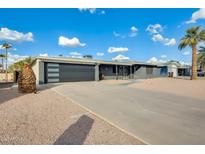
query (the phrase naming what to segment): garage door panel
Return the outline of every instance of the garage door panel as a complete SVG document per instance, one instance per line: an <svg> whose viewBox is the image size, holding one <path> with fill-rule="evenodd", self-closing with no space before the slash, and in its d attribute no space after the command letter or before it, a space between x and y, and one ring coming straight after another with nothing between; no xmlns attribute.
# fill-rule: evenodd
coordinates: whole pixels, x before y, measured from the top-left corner
<svg viewBox="0 0 205 154"><path fill-rule="evenodd" d="M67 64L60 64L59 69L59 78L60 82L65 82L82 81L93 81L94 79L95 73L94 66L92 65L83 65Z"/></svg>
<svg viewBox="0 0 205 154"><path fill-rule="evenodd" d="M46 82L51 83L59 82L59 64L57 63L46 63L46 75L45 75L47 79L45 80Z"/></svg>

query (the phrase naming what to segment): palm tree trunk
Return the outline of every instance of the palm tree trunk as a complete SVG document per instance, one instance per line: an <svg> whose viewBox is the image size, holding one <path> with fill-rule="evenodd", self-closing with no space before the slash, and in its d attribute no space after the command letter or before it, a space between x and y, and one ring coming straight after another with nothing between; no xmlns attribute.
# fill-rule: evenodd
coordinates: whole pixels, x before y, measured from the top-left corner
<svg viewBox="0 0 205 154"><path fill-rule="evenodd" d="M197 45L192 45L192 69L191 80L193 80L197 79L197 56L196 51L197 53L196 46Z"/></svg>
<svg viewBox="0 0 205 154"><path fill-rule="evenodd" d="M8 78L7 67L7 60L8 62L7 55L8 55L7 52L7 47L6 50L6 82L8 82Z"/></svg>

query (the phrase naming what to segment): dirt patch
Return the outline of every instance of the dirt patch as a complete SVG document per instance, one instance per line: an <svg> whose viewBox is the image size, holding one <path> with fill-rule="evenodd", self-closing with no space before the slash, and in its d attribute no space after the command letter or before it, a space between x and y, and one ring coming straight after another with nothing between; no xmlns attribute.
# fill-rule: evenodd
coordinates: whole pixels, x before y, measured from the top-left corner
<svg viewBox="0 0 205 154"><path fill-rule="evenodd" d="M142 89L155 91L164 92L180 95L194 98L201 99L205 100L205 94L204 96L205 88L205 81L204 79L192 80L183 79L171 78L155 78L153 79L148 79L141 82L129 85L131 87L138 88Z"/></svg>

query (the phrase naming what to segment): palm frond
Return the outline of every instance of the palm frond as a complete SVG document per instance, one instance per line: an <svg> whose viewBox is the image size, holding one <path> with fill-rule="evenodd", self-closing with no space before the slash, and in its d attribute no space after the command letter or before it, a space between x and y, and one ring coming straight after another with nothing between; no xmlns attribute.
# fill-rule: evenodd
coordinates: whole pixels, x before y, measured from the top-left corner
<svg viewBox="0 0 205 154"><path fill-rule="evenodd" d="M6 55L4 54L0 54L0 58L6 58Z"/></svg>
<svg viewBox="0 0 205 154"><path fill-rule="evenodd" d="M179 44L178 49L181 50L190 45L190 39L186 37L185 37L181 39Z"/></svg>
<svg viewBox="0 0 205 154"><path fill-rule="evenodd" d="M199 35L201 41L205 41L205 30L201 30L201 33L200 31Z"/></svg>
<svg viewBox="0 0 205 154"><path fill-rule="evenodd" d="M197 51L201 52L204 52L205 54L205 47L200 46L200 49Z"/></svg>
<svg viewBox="0 0 205 154"><path fill-rule="evenodd" d="M194 46L198 44L199 42L204 41L205 41L205 30L201 30L200 26L197 26L190 28L186 30L186 32L185 36L181 39L179 44L178 49L181 50L187 46L191 46L195 45Z"/></svg>
<svg viewBox="0 0 205 154"><path fill-rule="evenodd" d="M12 45L8 43L3 43L2 48L8 49L12 47Z"/></svg>

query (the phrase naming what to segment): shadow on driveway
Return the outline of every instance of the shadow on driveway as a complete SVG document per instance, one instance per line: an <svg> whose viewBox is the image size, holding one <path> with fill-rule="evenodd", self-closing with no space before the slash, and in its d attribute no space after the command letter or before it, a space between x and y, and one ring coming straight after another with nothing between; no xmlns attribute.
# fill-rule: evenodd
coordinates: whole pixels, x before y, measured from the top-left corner
<svg viewBox="0 0 205 154"><path fill-rule="evenodd" d="M82 145L84 142L91 129L94 122L94 120L86 115L84 115L80 117L77 122L73 124L67 129L64 132L55 142L54 145Z"/></svg>
<svg viewBox="0 0 205 154"><path fill-rule="evenodd" d="M22 96L29 94L30 93L22 93L18 91L18 87L16 84L16 87L11 87L13 84L11 86L6 88L4 87L5 88L0 88L0 105L12 99L15 99ZM37 94L45 90L55 87L62 85L60 84L43 84L45 85L41 85L37 87ZM34 92L33 94L35 95ZM32 94L31 92L30 94Z"/></svg>

